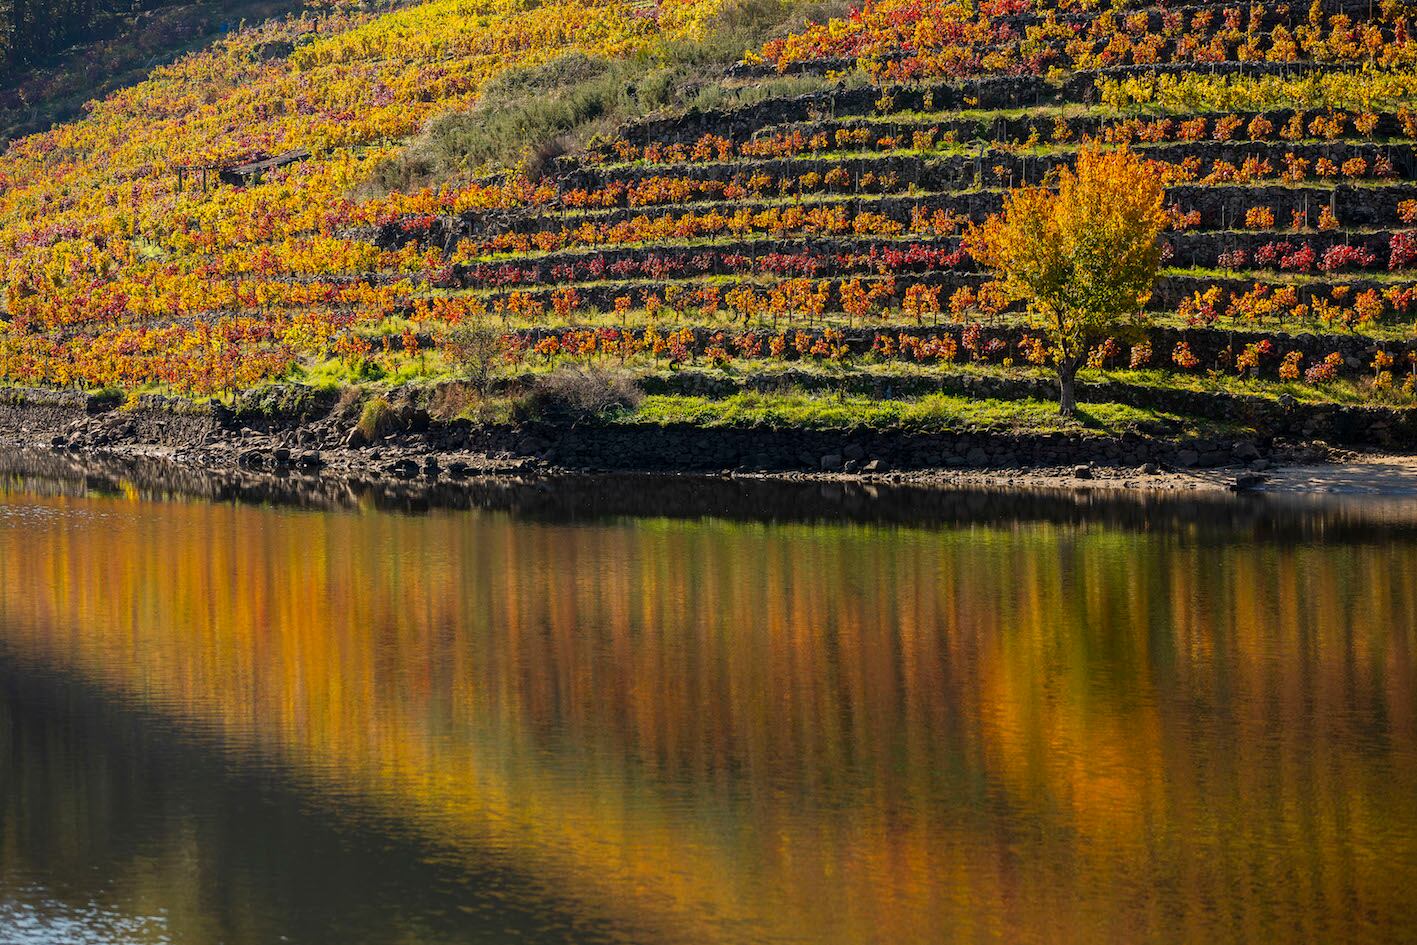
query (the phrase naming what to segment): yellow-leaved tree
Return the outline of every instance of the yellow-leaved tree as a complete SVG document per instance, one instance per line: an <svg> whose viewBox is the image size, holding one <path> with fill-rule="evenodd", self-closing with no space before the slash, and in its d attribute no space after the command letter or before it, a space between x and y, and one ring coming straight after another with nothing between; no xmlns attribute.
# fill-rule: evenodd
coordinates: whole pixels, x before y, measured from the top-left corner
<svg viewBox="0 0 1417 945"><path fill-rule="evenodd" d="M1080 149L1075 171L1065 168L1058 173L1055 187L1023 187L1007 194L1003 210L968 232L964 244L975 260L993 272L997 283L1011 300L1026 302L1032 324L1044 333L1060 383L1060 412L1067 417L1075 412L1075 373L1086 363L1089 347L1129 318L1140 319L1153 288L1160 260L1160 235L1167 222L1161 178L1157 170L1127 149L1107 150L1093 144Z"/></svg>

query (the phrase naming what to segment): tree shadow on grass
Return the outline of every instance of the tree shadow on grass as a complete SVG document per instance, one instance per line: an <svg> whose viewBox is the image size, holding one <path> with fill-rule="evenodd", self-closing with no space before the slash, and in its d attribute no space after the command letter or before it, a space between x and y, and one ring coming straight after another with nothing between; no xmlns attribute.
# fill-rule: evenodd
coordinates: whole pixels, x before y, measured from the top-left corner
<svg viewBox="0 0 1417 945"><path fill-rule="evenodd" d="M1107 425L1094 413L1081 404L1075 408L1072 418L1064 418L1064 422L1075 423L1087 429L1102 431L1107 429Z"/></svg>

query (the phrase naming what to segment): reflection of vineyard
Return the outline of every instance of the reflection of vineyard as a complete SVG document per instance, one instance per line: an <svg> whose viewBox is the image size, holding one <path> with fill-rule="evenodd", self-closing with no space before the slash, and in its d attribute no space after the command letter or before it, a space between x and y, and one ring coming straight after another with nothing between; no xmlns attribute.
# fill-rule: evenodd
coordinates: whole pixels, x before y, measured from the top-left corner
<svg viewBox="0 0 1417 945"><path fill-rule="evenodd" d="M1414 863L1417 594L1403 576L1417 571L1417 549L1404 544L1322 548L1192 545L1179 538L1043 525L945 532L652 520L581 528L520 522L502 515L313 515L216 505L50 499L25 517L0 515L0 604L8 643L275 752L307 775L379 798L435 836L499 850L630 921L685 940L917 941L999 939L1216 941L1239 931L1378 941L1417 918L1405 894Z"/></svg>

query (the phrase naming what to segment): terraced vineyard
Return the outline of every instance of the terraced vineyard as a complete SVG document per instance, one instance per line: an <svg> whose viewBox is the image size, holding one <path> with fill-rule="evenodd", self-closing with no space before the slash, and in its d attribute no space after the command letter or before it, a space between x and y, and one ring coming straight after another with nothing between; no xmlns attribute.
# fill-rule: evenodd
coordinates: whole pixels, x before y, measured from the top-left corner
<svg viewBox="0 0 1417 945"><path fill-rule="evenodd" d="M218 397L274 379L381 386L492 371L483 391L516 391L569 364L631 372L653 396L617 422L843 423L821 400L900 401L880 422L1055 430L1033 405L1050 397L1047 345L961 245L964 232L1000 209L1010 188L1044 183L1089 140L1135 150L1164 174L1170 219L1160 276L1145 315L1093 345L1080 396L1091 403L1078 432L1241 433L1400 447L1412 445L1416 377L1417 71L1408 8L1398 4L1100 6L1002 1L977 4L887 1L770 42L723 76L716 105L650 116L537 168L370 198L351 196L389 146L368 154L373 139L412 133L398 102L439 112L431 91L390 86L376 131L321 127L318 141L291 126L263 149L309 145L314 155L252 182L190 193L130 176L138 212L99 232L88 222L7 227L7 322L0 368L12 382L164 389ZM419 7L355 23L346 13L263 31L261 45L287 31L320 36L293 49L286 81L363 61L386 71L397 54L376 41L424 17ZM0 167L41 168L63 149L64 131L15 146ZM531 55L536 63L584 46L571 29ZM652 36L655 25L622 27L611 56ZM479 79L463 79L449 107L472 102ZM641 15L606 4L591 7L590 20ZM488 51L469 30L466 47L489 75ZM76 179L62 200L83 207L86 182ZM25 205L13 175L5 198L12 213ZM966 418L946 395L966 395L974 401ZM494 371L479 337L497 335Z"/></svg>

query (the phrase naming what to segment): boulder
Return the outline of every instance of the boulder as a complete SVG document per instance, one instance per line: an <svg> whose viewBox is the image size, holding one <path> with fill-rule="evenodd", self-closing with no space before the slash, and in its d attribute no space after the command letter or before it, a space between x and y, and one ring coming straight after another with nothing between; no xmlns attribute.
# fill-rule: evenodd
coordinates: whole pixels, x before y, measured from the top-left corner
<svg viewBox="0 0 1417 945"><path fill-rule="evenodd" d="M406 458L401 458L389 464L385 467L385 471L392 475L402 479L409 479L414 477L418 472L418 466L413 460Z"/></svg>
<svg viewBox="0 0 1417 945"><path fill-rule="evenodd" d="M1252 472L1246 472L1236 476L1231 486L1231 490L1236 492L1253 490L1259 487L1267 480L1266 476L1260 473Z"/></svg>

